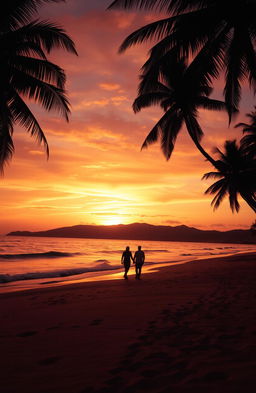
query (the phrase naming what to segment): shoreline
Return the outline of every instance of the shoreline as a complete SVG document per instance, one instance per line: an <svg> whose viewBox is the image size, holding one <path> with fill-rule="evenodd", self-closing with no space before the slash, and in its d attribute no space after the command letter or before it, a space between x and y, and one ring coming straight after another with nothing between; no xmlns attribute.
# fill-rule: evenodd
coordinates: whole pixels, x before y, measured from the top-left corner
<svg viewBox="0 0 256 393"><path fill-rule="evenodd" d="M0 284L0 296L6 293L31 291L36 290L43 290L47 288L52 288L93 282L101 282L115 280L123 280L123 268L121 265L119 269L114 269L94 271L62 277L60 276L49 278L41 278L13 281ZM237 255L243 255L255 254L251 252L237 251L239 252L217 255L197 256L199 257L192 256L185 260L168 261L156 263L153 262L147 263L143 266L143 274L149 274L157 272L163 268L171 267L198 261L205 261L215 259L224 258ZM132 264L128 275L132 277L135 275L134 268Z"/></svg>

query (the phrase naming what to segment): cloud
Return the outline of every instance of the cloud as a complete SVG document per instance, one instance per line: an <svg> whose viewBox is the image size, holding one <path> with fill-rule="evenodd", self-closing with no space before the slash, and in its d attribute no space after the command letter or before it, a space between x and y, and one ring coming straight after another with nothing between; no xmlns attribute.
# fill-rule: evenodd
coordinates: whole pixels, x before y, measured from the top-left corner
<svg viewBox="0 0 256 393"><path fill-rule="evenodd" d="M111 83L101 83L100 82L99 87L104 90L111 91L120 89L120 85L119 84Z"/></svg>
<svg viewBox="0 0 256 393"><path fill-rule="evenodd" d="M165 224L176 225L183 224L179 221L173 220L165 220L164 222Z"/></svg>

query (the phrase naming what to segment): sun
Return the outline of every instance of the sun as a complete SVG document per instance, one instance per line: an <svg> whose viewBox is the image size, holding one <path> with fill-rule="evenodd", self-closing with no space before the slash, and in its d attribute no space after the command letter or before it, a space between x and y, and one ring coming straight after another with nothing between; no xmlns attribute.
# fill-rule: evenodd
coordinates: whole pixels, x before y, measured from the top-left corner
<svg viewBox="0 0 256 393"><path fill-rule="evenodd" d="M117 216L108 216L104 218L103 225L118 225L122 223L121 220L121 218Z"/></svg>

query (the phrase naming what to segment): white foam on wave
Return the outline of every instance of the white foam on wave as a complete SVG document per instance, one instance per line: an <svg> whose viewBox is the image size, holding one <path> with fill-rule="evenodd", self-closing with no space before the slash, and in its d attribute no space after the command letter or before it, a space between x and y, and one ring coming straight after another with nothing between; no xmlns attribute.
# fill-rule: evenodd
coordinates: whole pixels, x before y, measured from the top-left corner
<svg viewBox="0 0 256 393"><path fill-rule="evenodd" d="M48 252L29 253L11 254L0 254L0 259L8 260L13 259L27 259L46 258L53 258L66 257L70 257L78 255L81 255L81 253L77 252L74 253L70 252L50 251L46 251Z"/></svg>
<svg viewBox="0 0 256 393"><path fill-rule="evenodd" d="M55 270L40 272L29 272L21 274L12 274L14 275L6 274L0 274L0 283L4 284L16 281L28 280L37 279L51 278L64 277L72 276L73 275L77 275L90 272L94 272L120 269L120 266L111 266L108 262L104 262L94 267L83 268L67 269Z"/></svg>

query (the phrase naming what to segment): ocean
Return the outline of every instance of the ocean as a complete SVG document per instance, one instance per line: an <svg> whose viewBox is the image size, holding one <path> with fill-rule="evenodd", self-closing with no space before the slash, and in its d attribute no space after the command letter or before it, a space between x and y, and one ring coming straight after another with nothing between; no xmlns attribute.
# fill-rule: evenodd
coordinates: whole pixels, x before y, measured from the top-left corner
<svg viewBox="0 0 256 393"><path fill-rule="evenodd" d="M243 252L255 252L255 245L243 244L206 243L186 242L145 241L127 240L65 238L29 237L15 237L1 236L0 241L0 292L4 292L35 288L44 285L57 285L69 282L85 280L120 271L121 267L120 260L123 251L128 244L132 252L136 251L138 245L142 246L146 256L146 264L156 266L163 263L176 264L200 258L232 254Z"/></svg>

